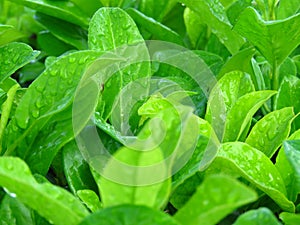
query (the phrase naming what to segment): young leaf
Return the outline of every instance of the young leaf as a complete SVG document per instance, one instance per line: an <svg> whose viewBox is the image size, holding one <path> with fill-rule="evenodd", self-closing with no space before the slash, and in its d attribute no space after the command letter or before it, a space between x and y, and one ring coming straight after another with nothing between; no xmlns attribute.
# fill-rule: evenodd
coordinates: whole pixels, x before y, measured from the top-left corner
<svg viewBox="0 0 300 225"><path fill-rule="evenodd" d="M233 29L249 40L261 53L268 61L271 65L275 65L279 66L288 56L300 43L300 30L298 29L298 25L300 22L300 14L296 15L285 20L274 21L270 22L263 21L260 15L252 7L248 7L241 15L238 20Z"/></svg>
<svg viewBox="0 0 300 225"><path fill-rule="evenodd" d="M246 94L252 92L254 88L253 84L249 75L239 71L233 71L223 76L218 82L212 90L209 97L205 118L213 127L220 140L222 139L223 132L226 116L234 106L238 100L240 98Z"/></svg>
<svg viewBox="0 0 300 225"><path fill-rule="evenodd" d="M144 206L126 205L120 205L122 206L117 206L109 208L104 209L92 214L84 219L79 225L93 225L101 223L101 225L110 225L115 224L130 225L134 224L135 225L155 224L156 225L178 225L180 224L167 214Z"/></svg>
<svg viewBox="0 0 300 225"><path fill-rule="evenodd" d="M238 99L238 100L228 113L226 119L225 126L225 130L223 140L223 142L235 141L239 139L244 130L247 126L258 109L270 98L277 93L274 91L259 91L255 92L249 93Z"/></svg>
<svg viewBox="0 0 300 225"><path fill-rule="evenodd" d="M299 159L300 161L300 153L299 148L300 144L299 140L295 140L293 139L297 139L296 135L292 135L289 139L289 141L285 141L283 145L283 148L280 150L276 159L276 166L281 174L282 177L286 186L288 198L292 201L296 201L297 197L300 192L300 170L298 162Z"/></svg>
<svg viewBox="0 0 300 225"><path fill-rule="evenodd" d="M270 209L266 208L261 208L254 210L250 210L238 217L238 218L233 225L254 225L252 224L261 225L267 225L265 224L272 225L281 225L281 224L274 215Z"/></svg>
<svg viewBox="0 0 300 225"><path fill-rule="evenodd" d="M244 43L243 38L236 33L231 29L232 27L227 18L226 13L224 8L219 1L207 0L209 1L201 0L197 1L189 0L181 0L182 4L183 3L192 10L196 12L201 20L209 26L212 30L212 32L216 34L220 40L227 48L231 54L237 53L240 48Z"/></svg>
<svg viewBox="0 0 300 225"><path fill-rule="evenodd" d="M141 28L152 34L153 37L154 35L155 40L160 40L165 41L172 42L176 44L183 45L183 41L181 37L175 32L166 26L156 21L149 17L148 17L137 10L133 8L130 8L125 11L134 19L134 20L140 28L141 30Z"/></svg>
<svg viewBox="0 0 300 225"><path fill-rule="evenodd" d="M294 116L293 107L285 108L280 110L274 111L268 114L258 121L252 129L245 142L255 148L263 152L267 157L271 158L282 143L288 136L290 132L291 126Z"/></svg>
<svg viewBox="0 0 300 225"><path fill-rule="evenodd" d="M285 186L280 174L269 158L260 151L252 147L247 144L239 142L223 143L220 148L215 162L212 162L217 164L226 165L227 170L238 174L249 181L255 186L267 194L271 198L284 210L290 212L294 212L295 208L294 204L287 199ZM220 170L225 169L225 168L220 168Z"/></svg>
<svg viewBox="0 0 300 225"><path fill-rule="evenodd" d="M53 185L49 183L40 184L35 180L26 164L20 159L12 157L0 157L0 186L5 188L14 195L23 203L35 210L41 215L56 224L67 225L78 224L88 213L85 207L81 203L81 202L68 192L62 188Z"/></svg>
<svg viewBox="0 0 300 225"><path fill-rule="evenodd" d="M241 183L231 178L225 176L215 175L206 178L203 182L198 188L196 192L186 204L175 214L174 218L183 224L188 225L201 224L206 225L210 225L215 224L218 222L228 214L233 211L237 208L248 203L255 201L257 197L256 193L251 189L247 187Z"/></svg>
<svg viewBox="0 0 300 225"><path fill-rule="evenodd" d="M8 44L0 47L0 83L2 82L17 70L27 64L32 60L33 60L39 55L39 51L35 51L29 46L23 43L10 43Z"/></svg>
<svg viewBox="0 0 300 225"><path fill-rule="evenodd" d="M99 199L99 198L95 192L91 190L87 189L83 190L80 190L76 193L78 196L84 203L93 213L97 211L102 208L102 205Z"/></svg>
<svg viewBox="0 0 300 225"><path fill-rule="evenodd" d="M28 7L45 14L56 17L63 20L76 24L83 27L87 27L89 22L89 17L86 15L84 13L81 9L77 7L74 3L66 1L58 1L36 0L9 0L11 1L24 6Z"/></svg>

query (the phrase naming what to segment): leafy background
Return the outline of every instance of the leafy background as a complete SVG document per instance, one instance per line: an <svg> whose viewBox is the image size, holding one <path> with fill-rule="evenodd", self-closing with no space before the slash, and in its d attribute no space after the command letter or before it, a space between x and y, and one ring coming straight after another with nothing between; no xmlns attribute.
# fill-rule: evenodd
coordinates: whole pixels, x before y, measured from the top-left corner
<svg viewBox="0 0 300 225"><path fill-rule="evenodd" d="M300 111L300 47L300 0L180 0L138 0L8 0L0 0L0 99L1 109L0 134L0 224L83 224L237 224L300 224L300 200L300 121L298 115ZM165 122L167 129L166 138L153 154L137 156L124 143L117 127L113 127L110 122L114 97L125 85L140 78L153 76L175 81L184 90L191 93L195 108L191 109L183 104L178 105L183 116L188 117L186 133L192 123L198 127L196 149L185 166L176 174L162 182L147 186L131 186L115 183L100 176L92 165L85 161L75 142L72 124L72 104L76 88L87 67L100 56L123 45L136 43L143 40L158 40L170 42L188 48L207 64L218 81L218 87L213 88L208 96L182 71L163 63L133 65L120 71L103 86L104 90L100 97L94 122L105 147L118 158L137 166L161 159L170 146L187 146L189 142L188 133L181 140L178 129L180 122L169 103L172 93L145 97L131 113L130 123L132 132L139 137L149 136L150 122L160 117ZM222 103L225 109L218 117L213 118L214 113ZM223 99L218 98L218 91L222 93ZM224 130L220 129L220 124L224 124Z"/></svg>

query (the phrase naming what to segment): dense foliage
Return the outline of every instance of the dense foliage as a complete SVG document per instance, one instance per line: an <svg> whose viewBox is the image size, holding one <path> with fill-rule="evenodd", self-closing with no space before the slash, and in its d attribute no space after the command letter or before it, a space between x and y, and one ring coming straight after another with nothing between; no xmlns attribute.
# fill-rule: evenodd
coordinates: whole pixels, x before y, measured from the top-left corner
<svg viewBox="0 0 300 225"><path fill-rule="evenodd" d="M0 224L19 225L41 224L82 225L94 224L165 225L261 224L265 225L300 224L300 91L300 0L65 0L0 0L0 102L1 106L0 139Z"/></svg>

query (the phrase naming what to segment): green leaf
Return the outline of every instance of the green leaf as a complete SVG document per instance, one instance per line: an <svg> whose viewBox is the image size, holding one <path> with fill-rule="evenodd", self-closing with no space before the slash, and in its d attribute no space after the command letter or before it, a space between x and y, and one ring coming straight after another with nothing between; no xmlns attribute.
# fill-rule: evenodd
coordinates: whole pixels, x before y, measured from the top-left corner
<svg viewBox="0 0 300 225"><path fill-rule="evenodd" d="M249 7L242 13L234 27L234 30L241 34L243 36L247 38L261 53L268 61L272 66L275 65L279 66L288 56L300 43L300 30L298 29L298 25L300 22L300 14L294 16L290 18L285 20L273 21L263 21L261 17L253 8Z"/></svg>
<svg viewBox="0 0 300 225"><path fill-rule="evenodd" d="M89 22L89 18L88 16L84 14L84 12L73 3L68 1L58 1L38 0L10 0L10 1L33 9L37 11L51 16L56 17L62 20L68 21L68 22L76 24L83 27L87 27Z"/></svg>
<svg viewBox="0 0 300 225"><path fill-rule="evenodd" d="M84 203L93 213L101 209L102 207L102 205L99 199L99 198L95 192L91 190L87 189L83 190L76 191L78 196Z"/></svg>
<svg viewBox="0 0 300 225"><path fill-rule="evenodd" d="M29 46L23 43L10 43L8 44L0 47L0 83L2 82L16 71L33 60L39 55L39 51L35 51Z"/></svg>
<svg viewBox="0 0 300 225"><path fill-rule="evenodd" d="M204 49L204 48L208 41L207 33L208 33L207 29L207 25L201 21L201 17L195 12L188 8L186 8L184 12L184 20L187 31L188 36L190 40L191 44L194 49Z"/></svg>
<svg viewBox="0 0 300 225"><path fill-rule="evenodd" d="M282 81L277 94L274 107L276 108L274 109L281 109L285 107L294 107L295 114L299 113L300 111L300 101L299 97L300 93L300 79L294 76L285 76ZM300 123L296 120L296 124L299 128Z"/></svg>
<svg viewBox="0 0 300 225"><path fill-rule="evenodd" d="M17 147L19 148L18 152L19 156L23 157L30 155L31 145L39 132L47 122L50 117L55 114L62 111L69 106L73 97L76 86L89 62L91 62L100 54L99 52L89 51L84 52L78 52L62 57L56 61L39 76L30 86L24 95L17 108L15 113L15 117L11 120L7 130L7 139L6 145L8 149L6 154L11 154ZM50 122L55 123L55 120Z"/></svg>
<svg viewBox="0 0 300 225"><path fill-rule="evenodd" d="M238 218L233 225L254 225L252 224L259 225L267 225L265 224L272 225L281 225L281 224L274 215L270 209L262 207L263 208L261 208L254 210L250 210L238 217Z"/></svg>
<svg viewBox="0 0 300 225"><path fill-rule="evenodd" d="M87 35L86 31L79 26L63 20L55 18L55 17L40 13L36 13L35 19L39 22L44 26L56 37L60 40L66 43L75 47L80 50L84 50L88 48L87 39Z"/></svg>
<svg viewBox="0 0 300 225"><path fill-rule="evenodd" d="M275 91L259 91L255 92L249 93L238 99L238 100L228 113L226 119L225 126L225 130L223 140L223 142L235 141L238 140L256 112L264 103L276 93Z"/></svg>
<svg viewBox="0 0 300 225"><path fill-rule="evenodd" d="M217 85L215 85L210 94L208 102L207 107L205 118L213 127L219 139L222 139L223 132L226 116L234 106L239 99L246 94L252 92L254 88L253 84L249 75L239 71L234 71L225 75L219 80Z"/></svg>
<svg viewBox="0 0 300 225"><path fill-rule="evenodd" d="M14 86L10 88L10 89L7 93L7 97L6 101L2 104L1 109L0 129L0 155L2 155L2 142L3 134L10 117L11 111L13 104L13 103L17 90L21 87L17 84L14 85Z"/></svg>
<svg viewBox="0 0 300 225"><path fill-rule="evenodd" d="M297 197L300 192L300 170L298 162L300 159L300 153L299 148L300 144L299 140L293 140L299 138L299 131L298 134L296 133L289 138L289 140L284 142L283 144L283 148L280 150L276 159L276 166L281 174L283 179L284 180L288 195L287 195L290 200L292 201L296 201Z"/></svg>
<svg viewBox="0 0 300 225"><path fill-rule="evenodd" d="M12 26L8 25L4 25L0 24L0 46L4 45L10 42L15 41L19 39L24 37L25 35Z"/></svg>
<svg viewBox="0 0 300 225"><path fill-rule="evenodd" d="M285 225L296 225L300 223L300 214L295 214L286 212L282 212L279 216L279 218L283 221Z"/></svg>
<svg viewBox="0 0 300 225"><path fill-rule="evenodd" d="M41 215L56 224L74 224L78 224L88 213L84 206L71 194L62 188L53 185L49 183L45 183L41 184L37 183L26 164L20 159L12 157L0 157L0 186L5 188L14 195L23 203L35 210Z"/></svg>
<svg viewBox="0 0 300 225"><path fill-rule="evenodd" d="M31 210L29 209L22 203L19 200L8 195L4 195L6 196L2 199L0 206L0 212L1 224L3 225L7 224L12 225L24 224L29 225L35 225L34 221L31 215Z"/></svg>
<svg viewBox="0 0 300 225"><path fill-rule="evenodd" d="M125 11L132 17L139 27L141 30L141 28L145 30L153 36L153 39L158 40L166 41L175 43L176 44L183 45L183 41L181 37L175 32L168 27L156 21L149 17L148 17L137 10L133 8L130 8Z"/></svg>
<svg viewBox="0 0 300 225"><path fill-rule="evenodd" d="M207 225L216 224L223 218L228 214L233 211L237 208L248 203L255 201L257 197L256 193L252 190L241 183L231 178L225 176L215 175L206 178L203 182L198 188L196 192L186 204L175 214L174 218L183 224L188 225L200 224Z"/></svg>
<svg viewBox="0 0 300 225"><path fill-rule="evenodd" d="M237 53L240 48L244 43L243 38L233 31L232 32L232 27L227 18L226 13L224 8L219 1L209 0L200 0L196 2L192 0L181 0L182 4L183 3L192 10L196 12L203 23L205 23L210 27L212 31L227 48L231 54Z"/></svg>
<svg viewBox="0 0 300 225"><path fill-rule="evenodd" d="M103 7L98 10L94 15L90 22L89 30L88 35L88 44L90 49L100 50L107 51L115 49L124 45L132 44L143 41L143 39L133 20L124 10L117 8L109 8Z"/></svg>
<svg viewBox="0 0 300 225"><path fill-rule="evenodd" d="M284 19L288 17L292 16L300 10L300 6L298 0L280 0L279 6L276 12L277 12L277 18L280 19Z"/></svg>
<svg viewBox="0 0 300 225"><path fill-rule="evenodd" d="M104 207L117 206L115 205L128 204L143 205L158 209L165 204L170 191L170 179L166 179L168 176L168 171L166 165L162 164L158 167L154 167L153 165L157 164L164 159L161 151L159 148L148 151L138 151L135 149L130 149L126 147L123 147L116 152L113 158L106 165L99 183L99 187L103 204ZM156 177L152 179L156 181L156 184L148 178L158 176L161 181L157 183ZM125 166L120 166L120 164L116 163L116 160L122 162ZM142 167L146 168L148 166L152 166L154 168L143 170ZM161 179L165 179L165 182ZM162 191L163 195L160 195Z"/></svg>
<svg viewBox="0 0 300 225"><path fill-rule="evenodd" d="M87 163L83 157L75 141L72 141L63 147L63 159L64 173L66 177L70 190L75 194L80 190L87 189L97 190L96 185L96 184L90 171L89 165Z"/></svg>
<svg viewBox="0 0 300 225"><path fill-rule="evenodd" d="M164 18L172 9L176 4L178 2L175 0L163 0L159 1L153 0L141 0L139 3L138 10L147 16L157 21L162 22Z"/></svg>
<svg viewBox="0 0 300 225"><path fill-rule="evenodd" d="M135 225L147 225L151 224L160 225L179 225L179 223L175 221L172 217L167 214L144 206L126 205L119 206L108 208L99 211L85 218L79 225L110 225L115 224L130 225L134 224Z"/></svg>
<svg viewBox="0 0 300 225"><path fill-rule="evenodd" d="M221 171L226 168L227 172L233 172L240 175L251 183L256 187L263 191L271 198L284 210L290 212L294 212L295 208L294 204L286 198L286 189L283 181L279 172L273 164L269 158L260 151L252 147L247 144L239 142L232 142L230 143L224 143L220 148L216 160L213 164L216 163L216 166L220 164L226 167L224 168L220 168Z"/></svg>
<svg viewBox="0 0 300 225"><path fill-rule="evenodd" d="M293 107L283 108L284 109L274 111L268 114L258 121L252 129L246 140L246 143L257 149L261 151L270 158L273 156L276 151L281 145L284 140L288 137L290 132L291 126L294 116Z"/></svg>

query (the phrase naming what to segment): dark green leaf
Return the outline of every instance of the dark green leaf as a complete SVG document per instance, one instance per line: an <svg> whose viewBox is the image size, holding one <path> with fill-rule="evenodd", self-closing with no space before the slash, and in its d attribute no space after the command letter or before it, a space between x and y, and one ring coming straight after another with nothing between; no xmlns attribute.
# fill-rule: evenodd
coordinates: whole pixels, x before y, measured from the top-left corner
<svg viewBox="0 0 300 225"><path fill-rule="evenodd" d="M225 176L215 175L206 178L203 182L198 188L196 192L186 204L175 214L174 218L183 224L188 225L193 225L197 224L208 225L216 224L218 222L228 214L233 211L237 208L248 203L255 201L257 197L256 193L252 190L241 183L231 178Z"/></svg>
<svg viewBox="0 0 300 225"><path fill-rule="evenodd" d="M276 151L281 145L284 140L288 137L290 132L291 126L294 116L293 107L285 108L280 110L274 111L268 114L258 121L252 129L246 140L246 143L257 149L261 151L270 158L273 156Z"/></svg>
<svg viewBox="0 0 300 225"><path fill-rule="evenodd" d="M267 208L258 208L260 209L252 210L248 211L240 216L238 218L233 225L277 225L281 225L281 224L277 219L272 212L272 211Z"/></svg>
<svg viewBox="0 0 300 225"><path fill-rule="evenodd" d="M10 43L8 44L0 47L0 56L1 54L0 61L0 83L2 82L11 75L17 70L27 64L32 60L33 60L39 55L39 51L33 51L31 47L23 43Z"/></svg>
<svg viewBox="0 0 300 225"><path fill-rule="evenodd" d="M59 19L55 18L55 17L40 13L36 13L36 19L44 26L56 37L60 40L68 44L68 45L64 47L64 48L68 47L70 50L70 44L80 50L84 50L88 48L87 39L87 35L86 30L83 29L79 26L69 22ZM63 52L63 49L59 49L59 50ZM53 46L54 45L56 43L52 43Z"/></svg>
<svg viewBox="0 0 300 225"><path fill-rule="evenodd" d="M249 7L242 13L234 28L235 32L236 31L248 39L261 53L269 62L272 66L275 65L280 65L287 57L300 43L300 30L298 29L298 25L300 22L300 14L294 16L289 19L269 22L263 21L261 17L253 8Z"/></svg>
<svg viewBox="0 0 300 225"><path fill-rule="evenodd" d="M181 37L175 32L166 26L143 14L137 10L132 8L126 10L127 13L132 17L139 27L145 30L153 36L153 39L171 42L181 45L183 45L183 41Z"/></svg>
<svg viewBox="0 0 300 225"><path fill-rule="evenodd" d="M114 224L127 225L168 225L180 225L174 219L165 213L154 210L150 208L144 206L126 205L119 206L113 207L101 210L89 216L82 221L79 225L110 225Z"/></svg>
<svg viewBox="0 0 300 225"><path fill-rule="evenodd" d="M84 12L73 3L68 1L58 1L38 0L9 0L18 4L23 5L38 11L39 12L67 21L71 23L73 23L83 27L87 27L89 22L89 20L88 16L84 14Z"/></svg>
<svg viewBox="0 0 300 225"><path fill-rule="evenodd" d="M20 201L35 210L41 215L56 224L68 225L77 224L88 214L88 212L78 199L62 188L46 183L41 184L37 183L26 164L21 159L10 157L0 157L0 186L5 187L12 195L16 195Z"/></svg>
<svg viewBox="0 0 300 225"><path fill-rule="evenodd" d="M69 187L74 194L75 194L80 190L86 189L97 190L96 184L90 171L89 166L83 157L75 141L72 141L63 147L63 157L64 173L68 182Z"/></svg>

